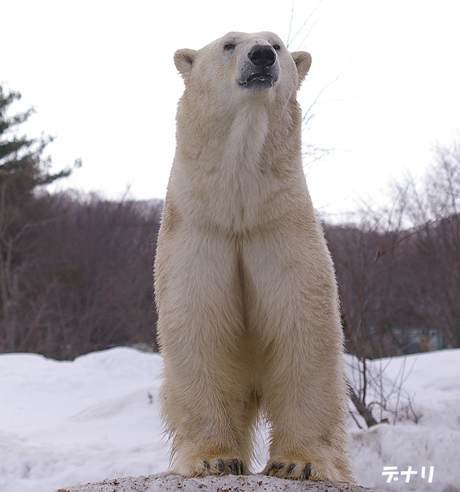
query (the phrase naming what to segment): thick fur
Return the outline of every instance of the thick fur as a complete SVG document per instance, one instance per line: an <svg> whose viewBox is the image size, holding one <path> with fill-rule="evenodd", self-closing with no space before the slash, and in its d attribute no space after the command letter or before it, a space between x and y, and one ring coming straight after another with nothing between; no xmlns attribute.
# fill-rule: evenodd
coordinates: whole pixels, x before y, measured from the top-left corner
<svg viewBox="0 0 460 492"><path fill-rule="evenodd" d="M352 481L346 447L347 396L342 358L343 338L339 316L337 290L332 262L308 192L301 163L301 112L295 95L310 66L311 56L305 52L289 53L276 34L265 32L255 34L231 33L199 50L178 50L174 60L185 81L185 91L179 103L177 115L177 145L160 232L155 267L155 283L159 320L158 324L159 340L164 360L164 381L160 397L166 428L173 438L172 472L187 476L227 473L248 473L252 458L254 429L259 415L266 417L271 429L270 457L265 473L295 479L308 477L315 480ZM251 71L246 58L255 45L274 47L273 85L250 88L243 86Z"/></svg>

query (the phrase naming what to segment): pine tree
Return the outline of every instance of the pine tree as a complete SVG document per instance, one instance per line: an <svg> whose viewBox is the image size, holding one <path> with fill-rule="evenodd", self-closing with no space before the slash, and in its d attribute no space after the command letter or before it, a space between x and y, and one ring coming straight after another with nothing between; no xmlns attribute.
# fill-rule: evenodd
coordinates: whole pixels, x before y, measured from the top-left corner
<svg viewBox="0 0 460 492"><path fill-rule="evenodd" d="M42 210L37 205L36 191L42 186L69 175L71 170L65 170L55 174L49 173L51 159L42 157L46 146L52 141L52 137L30 139L25 136L18 136L18 127L25 122L35 112L32 108L24 112L9 117L8 110L12 104L21 98L21 94L17 92L6 93L0 85L0 307L0 344L14 351L16 334L15 320L20 300L20 278L22 267L27 261L27 256L33 248L31 240L31 232L43 222Z"/></svg>
<svg viewBox="0 0 460 492"><path fill-rule="evenodd" d="M16 133L17 127L28 120L35 110L29 110L11 117L7 117L7 110L14 101L21 99L21 94L14 92L5 95L3 89L0 85L0 178L1 198L3 206L20 206L25 204L33 197L33 193L37 186L45 185L70 174L70 169L52 175L48 172L51 162L50 158L44 159L43 154L45 147L52 141L51 137L35 139L29 139L24 136L18 137Z"/></svg>

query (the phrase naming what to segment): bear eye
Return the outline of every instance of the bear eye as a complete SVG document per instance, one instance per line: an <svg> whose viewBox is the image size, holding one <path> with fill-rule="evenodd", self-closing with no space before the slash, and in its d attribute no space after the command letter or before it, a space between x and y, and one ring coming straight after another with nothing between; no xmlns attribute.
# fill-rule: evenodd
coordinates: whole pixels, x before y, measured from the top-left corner
<svg viewBox="0 0 460 492"><path fill-rule="evenodd" d="M279 44L275 44L274 43L273 48L277 51L281 49Z"/></svg>
<svg viewBox="0 0 460 492"><path fill-rule="evenodd" d="M235 44L228 42L229 43L225 43L224 48L224 50L229 51L233 50L235 48Z"/></svg>

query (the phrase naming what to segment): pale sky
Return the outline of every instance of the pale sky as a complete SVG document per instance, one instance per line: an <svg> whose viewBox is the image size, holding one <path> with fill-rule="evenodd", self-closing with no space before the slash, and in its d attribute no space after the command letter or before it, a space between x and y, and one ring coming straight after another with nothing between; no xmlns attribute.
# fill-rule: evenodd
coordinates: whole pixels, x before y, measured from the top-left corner
<svg viewBox="0 0 460 492"><path fill-rule="evenodd" d="M198 49L229 31L274 31L286 42L291 12L291 1L207 0L158 2L151 0L0 0L0 80L6 88L22 92L23 98L17 109L34 106L37 112L26 127L28 136L38 136L42 132L58 137L48 148L54 162L53 171L58 171L80 158L84 165L59 187L100 191L110 198L121 198L129 185L131 198L147 199L164 197L175 148L175 111L183 86L173 63L174 50L184 47ZM340 214L353 208L360 196L383 202L389 179L400 179L407 169L419 176L433 159L432 150L436 143L449 144L460 129L460 66L458 62L460 45L460 2L453 0L422 1L410 0L322 0L307 26L308 37L301 47L295 41L292 50L303 49L312 53L313 65L299 95L300 104L307 108L325 86L339 75L338 79L325 91L316 107L317 115L303 138L314 144L336 150L308 168L307 179L315 206L325 213ZM294 0L294 32L317 6L318 1Z"/></svg>

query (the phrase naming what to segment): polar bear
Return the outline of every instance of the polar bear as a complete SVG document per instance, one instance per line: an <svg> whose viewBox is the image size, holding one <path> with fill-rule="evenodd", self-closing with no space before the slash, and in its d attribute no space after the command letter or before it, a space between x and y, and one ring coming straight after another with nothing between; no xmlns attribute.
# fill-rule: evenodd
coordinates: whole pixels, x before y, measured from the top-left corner
<svg viewBox="0 0 460 492"><path fill-rule="evenodd" d="M267 420L270 430L269 459L264 471L267 475L295 479L353 481L346 452L347 394L343 364L343 336L339 315L337 290L332 261L307 189L301 161L301 112L295 96L311 65L311 56L305 52L289 52L279 37L269 31L252 34L232 32L199 50L179 49L173 59L184 80L185 90L177 110L177 143L158 240L155 275L159 343L164 359L164 377L160 397L166 429L173 438L171 472L187 477L229 473L248 474L253 457L254 432L259 415Z"/></svg>

